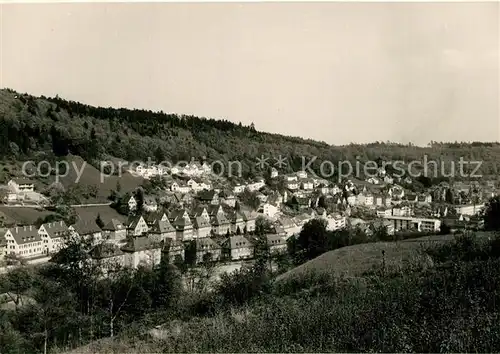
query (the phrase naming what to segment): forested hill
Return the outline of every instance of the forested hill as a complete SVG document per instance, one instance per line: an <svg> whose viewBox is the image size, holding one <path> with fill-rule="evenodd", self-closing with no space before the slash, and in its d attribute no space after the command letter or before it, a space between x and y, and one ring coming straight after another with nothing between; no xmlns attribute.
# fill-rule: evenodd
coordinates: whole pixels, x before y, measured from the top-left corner
<svg viewBox="0 0 500 354"><path fill-rule="evenodd" d="M280 155L287 158L289 170L300 170L303 155L308 161L313 155L317 157L316 166L326 160L336 163L341 160L392 160L421 160L426 153L429 160L459 160L461 156L466 160L483 161L482 174L498 174L496 161L500 161L500 143L432 143L426 148L392 143L377 143L362 145L333 146L319 141L257 131L253 126L246 126L228 121L140 110L95 107L59 98L34 97L27 94L21 94L9 89L2 89L0 93L0 159L14 158L20 160L33 157L35 153L43 151L63 157L69 153L81 156L89 162L110 156L129 160L145 160L149 157L155 161L167 159L173 162L205 157L209 160L241 161L247 173L255 164L256 158L261 156L276 157ZM332 130L332 141L343 132Z"/></svg>

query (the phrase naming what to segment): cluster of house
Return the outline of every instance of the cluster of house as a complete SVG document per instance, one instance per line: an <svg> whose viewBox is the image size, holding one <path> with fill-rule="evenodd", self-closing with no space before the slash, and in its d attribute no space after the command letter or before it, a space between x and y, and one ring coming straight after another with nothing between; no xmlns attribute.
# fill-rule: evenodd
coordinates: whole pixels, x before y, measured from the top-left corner
<svg viewBox="0 0 500 354"><path fill-rule="evenodd" d="M92 259L117 262L124 266L136 268L140 263L158 264L162 257L168 257L173 262L177 256L184 260L185 244L193 241L196 249L196 262L202 262L208 253L213 261L226 260L236 260L253 257L253 239L247 234L255 230L256 213L249 211L235 211L229 214L219 205L199 206L191 211L181 208L168 213L162 212L150 213L130 217L128 221L123 223L115 219L111 220L101 228L93 221L78 220L75 224L68 227L63 221L43 224L38 228L32 225L5 229L0 234L0 253L3 257L8 254L13 254L27 259L51 255L59 250L64 243L65 235L92 240L95 244L92 253ZM277 234L268 234L267 238L269 247L272 252L286 249L286 238Z"/></svg>
<svg viewBox="0 0 500 354"><path fill-rule="evenodd" d="M140 164L134 167L132 172L146 179L148 179L157 176L161 177L169 174L172 175L181 175L193 177L197 177L210 174L212 171L212 167L206 162L200 163L197 161L193 160L189 163L187 163L183 166L180 166L180 164L175 165L164 163L166 164Z"/></svg>
<svg viewBox="0 0 500 354"><path fill-rule="evenodd" d="M50 254L58 251L63 243L63 239L68 231L68 226L62 221L43 224L38 228L33 225L11 227L0 231L0 261L6 254L12 254L24 258L35 258Z"/></svg>

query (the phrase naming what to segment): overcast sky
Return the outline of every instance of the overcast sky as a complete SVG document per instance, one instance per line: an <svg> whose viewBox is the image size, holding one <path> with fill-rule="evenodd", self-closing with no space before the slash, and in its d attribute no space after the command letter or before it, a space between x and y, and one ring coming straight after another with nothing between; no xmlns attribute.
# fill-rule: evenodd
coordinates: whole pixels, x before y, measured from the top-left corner
<svg viewBox="0 0 500 354"><path fill-rule="evenodd" d="M307 3L131 4L35 4L1 5L1 86L36 95L58 96L94 105L148 109L226 119L247 124L253 122L258 130L319 139L334 144L391 140L424 144L432 140L442 141L499 140L499 3Z"/></svg>

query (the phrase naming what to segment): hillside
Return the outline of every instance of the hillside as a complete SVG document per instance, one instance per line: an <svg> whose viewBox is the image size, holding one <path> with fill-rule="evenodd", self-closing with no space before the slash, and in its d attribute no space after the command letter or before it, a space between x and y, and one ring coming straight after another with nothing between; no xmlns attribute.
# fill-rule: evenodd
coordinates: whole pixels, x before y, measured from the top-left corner
<svg viewBox="0 0 500 354"><path fill-rule="evenodd" d="M129 161L151 159L158 162L165 159L175 162L206 157L210 161L241 161L245 175L253 174L257 157L263 155L276 158L281 155L286 158L287 166L284 171L301 169L304 157L307 164L313 156L317 158L311 166L317 170L323 161L331 161L336 168L338 161L348 160L354 162L358 156L360 161L374 160L401 161L422 160L425 154L428 160L458 161L461 156L466 160L483 161L481 172L484 176L498 174L496 163L500 157L500 143L434 143L427 148L391 143L377 143L365 145L331 146L323 142L256 131L254 126L245 126L228 121L153 112L149 111L95 107L58 98L35 97L5 89L0 91L0 158L22 160L35 156L42 157L44 152L60 157L70 154L81 156L85 160L95 164L98 159L106 159L111 156ZM338 132L331 132L333 142Z"/></svg>
<svg viewBox="0 0 500 354"><path fill-rule="evenodd" d="M397 269L402 267L406 264L424 264L428 261L426 257L422 257L422 251L425 247L434 246L444 242L448 242L453 240L453 235L437 235L435 236L426 236L418 238L395 242L381 242L360 244L344 247L331 251L325 253L279 276L276 281L285 281L314 273L316 275L327 274L337 277L341 276L354 277L363 275L364 273L382 265L384 256L387 269ZM488 233L478 233L478 237L485 238L492 236ZM386 254L383 256L382 251Z"/></svg>
<svg viewBox="0 0 500 354"><path fill-rule="evenodd" d="M78 184L81 186L98 186L98 192L95 201L106 202L111 190L116 190L117 183L119 182L122 192L126 193L134 190L139 186L143 184L144 180L142 177L133 176L128 172L124 171L120 177L116 175L103 177L101 182L101 174L99 170L85 161L80 156L68 156L66 159L70 165L70 168L67 175L61 178L60 181L65 188L70 188ZM51 181L56 181L52 177Z"/></svg>
<svg viewBox="0 0 500 354"><path fill-rule="evenodd" d="M17 224L22 225L32 225L40 218L44 218L55 213L49 211L26 207L14 207L0 206L0 221L2 221L7 225Z"/></svg>

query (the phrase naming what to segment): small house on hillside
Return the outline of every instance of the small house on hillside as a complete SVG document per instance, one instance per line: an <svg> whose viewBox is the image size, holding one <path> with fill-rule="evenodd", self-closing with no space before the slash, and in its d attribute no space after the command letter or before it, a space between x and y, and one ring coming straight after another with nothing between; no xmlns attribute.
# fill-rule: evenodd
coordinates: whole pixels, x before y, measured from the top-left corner
<svg viewBox="0 0 500 354"><path fill-rule="evenodd" d="M151 196L145 196L144 199L144 203L143 205L144 211L149 212L153 212L157 211L158 207L155 197Z"/></svg>
<svg viewBox="0 0 500 354"><path fill-rule="evenodd" d="M136 199L132 196L131 196L127 203L128 203L128 207L130 211L133 211L137 209L137 203Z"/></svg>
<svg viewBox="0 0 500 354"><path fill-rule="evenodd" d="M34 181L28 179L22 178L14 178L9 181L7 185L16 193L30 192L34 192L35 188L35 186Z"/></svg>

